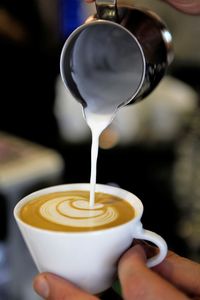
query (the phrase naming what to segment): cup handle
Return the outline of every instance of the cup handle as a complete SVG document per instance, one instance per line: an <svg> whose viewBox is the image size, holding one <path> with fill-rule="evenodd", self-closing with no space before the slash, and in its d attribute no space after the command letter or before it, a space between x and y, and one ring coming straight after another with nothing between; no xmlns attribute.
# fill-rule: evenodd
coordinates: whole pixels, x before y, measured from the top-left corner
<svg viewBox="0 0 200 300"><path fill-rule="evenodd" d="M159 235L154 232L144 229L141 227L139 231L134 232L134 238L139 239L146 240L151 242L156 245L159 249L159 253L152 257L147 260L147 266L150 268L157 265L161 262L163 261L167 254L168 248L166 243L164 239Z"/></svg>

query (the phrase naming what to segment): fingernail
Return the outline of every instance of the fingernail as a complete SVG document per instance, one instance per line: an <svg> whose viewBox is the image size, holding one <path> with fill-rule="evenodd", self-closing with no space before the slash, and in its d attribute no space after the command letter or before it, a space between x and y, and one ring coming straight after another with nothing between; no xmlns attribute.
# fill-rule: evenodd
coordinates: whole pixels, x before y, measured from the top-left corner
<svg viewBox="0 0 200 300"><path fill-rule="evenodd" d="M43 298L47 298L49 295L49 287L48 282L45 278L44 276L40 276L40 275L35 279L34 284L34 288L38 295L42 297Z"/></svg>

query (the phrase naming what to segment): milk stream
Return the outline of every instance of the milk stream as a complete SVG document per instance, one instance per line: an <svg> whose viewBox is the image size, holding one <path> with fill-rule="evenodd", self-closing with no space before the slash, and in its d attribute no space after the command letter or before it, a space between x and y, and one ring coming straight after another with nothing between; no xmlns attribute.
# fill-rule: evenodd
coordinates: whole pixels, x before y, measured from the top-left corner
<svg viewBox="0 0 200 300"><path fill-rule="evenodd" d="M90 128L92 133L91 168L91 178L90 207L94 206L94 196L96 180L96 170L98 153L99 137L104 129L110 124L118 109L128 103L137 94L144 79L144 65L143 56L137 42L133 38L127 31L111 22L106 24L99 22L96 25L87 27L82 31L78 35L72 46L70 59L71 75L74 82L79 94L78 100L83 104L86 121Z"/></svg>
<svg viewBox="0 0 200 300"><path fill-rule="evenodd" d="M116 109L113 113L105 114L98 114L90 112L88 108L84 109L84 115L87 123L91 131L92 136L91 157L91 165L90 186L90 208L94 207L95 203L95 191L97 172L97 162L99 146L99 138L101 134L112 121L116 114Z"/></svg>

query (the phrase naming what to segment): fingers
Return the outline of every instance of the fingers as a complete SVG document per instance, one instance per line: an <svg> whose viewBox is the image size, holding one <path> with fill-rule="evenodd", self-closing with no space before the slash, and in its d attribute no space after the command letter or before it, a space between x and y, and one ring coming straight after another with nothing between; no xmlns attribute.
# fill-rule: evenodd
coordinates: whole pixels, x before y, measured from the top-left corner
<svg viewBox="0 0 200 300"><path fill-rule="evenodd" d="M74 286L74 285L60 277L57 276L49 273L42 273L37 276L34 281L33 286L36 292L43 298L47 300L98 300L98 298L87 293Z"/></svg>
<svg viewBox="0 0 200 300"><path fill-rule="evenodd" d="M200 286L199 282L200 274L200 265L190 260L180 256L170 251L169 251L168 255L163 262L159 265L153 268L153 269L173 284L178 287L185 292L189 294L194 294L200 296Z"/></svg>
<svg viewBox="0 0 200 300"><path fill-rule="evenodd" d="M125 300L148 300L152 299L157 300L184 300L188 299L184 294L174 287L169 283L154 272L146 267L146 256L143 249L140 245L136 245L127 252L121 259L119 263L119 277L121 282L123 294Z"/></svg>
<svg viewBox="0 0 200 300"><path fill-rule="evenodd" d="M199 15L200 13L200 1L198 0L163 0L173 6L175 8L185 13L196 15ZM84 0L88 3L94 2L94 0Z"/></svg>
<svg viewBox="0 0 200 300"><path fill-rule="evenodd" d="M200 14L200 1L198 0L164 0L168 3L177 9L181 11L186 13L191 14L197 15Z"/></svg>

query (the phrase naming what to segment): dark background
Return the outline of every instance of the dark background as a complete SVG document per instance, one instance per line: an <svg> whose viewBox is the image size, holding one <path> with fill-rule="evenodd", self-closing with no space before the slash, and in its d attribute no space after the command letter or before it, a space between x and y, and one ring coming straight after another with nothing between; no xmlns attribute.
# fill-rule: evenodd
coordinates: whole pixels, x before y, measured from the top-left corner
<svg viewBox="0 0 200 300"><path fill-rule="evenodd" d="M1 0L0 5L0 105L0 130L56 150L63 157L66 167L60 183L81 182L88 182L90 173L90 154L91 140L75 144L65 141L61 136L54 112L55 96L55 83L59 73L59 59L62 46L65 39L75 27L82 22L80 15L80 4L76 1L55 1L53 8L50 3L42 8L38 1L28 0ZM177 228L182 212L176 201L172 179L174 165L177 159L177 146L182 138L189 133L193 132L192 126L187 126L176 139L166 142L147 143L143 142L123 146L119 144L109 150L100 149L98 163L98 175L97 182L102 183L114 183L136 194L142 201L145 207L143 222L144 226L162 235L166 240L171 249L183 255L192 256L192 249L185 239L179 234ZM183 60L178 57L168 71L169 74L185 82L200 95L200 87L199 83L200 73L199 63L195 61ZM0 239L5 242L8 238L7 229L7 213L5 197L0 195ZM46 15L50 16L47 23ZM192 58L192 51L188 50ZM199 126L196 127L198 133Z"/></svg>

